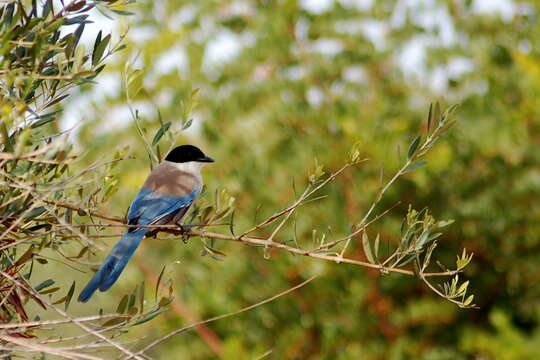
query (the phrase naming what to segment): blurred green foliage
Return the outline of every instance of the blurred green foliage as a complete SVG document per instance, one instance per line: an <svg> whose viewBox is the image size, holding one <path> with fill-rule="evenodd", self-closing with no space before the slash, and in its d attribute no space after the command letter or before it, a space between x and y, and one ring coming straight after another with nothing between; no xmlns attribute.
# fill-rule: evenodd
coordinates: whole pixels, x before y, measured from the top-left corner
<svg viewBox="0 0 540 360"><path fill-rule="evenodd" d="M73 210L54 206L75 193L78 183L67 165L77 157L72 153L73 147L59 131L55 121L61 112L60 103L69 96L69 90L90 82L105 68L102 61L119 49L119 44L109 44L110 36L101 37L101 31L95 40L93 49L89 51L79 42L89 21L89 10L98 4L72 3L65 7L53 5L52 1L47 1L42 4L10 1L0 7L0 146L1 152L0 173L0 241L1 245L0 264L2 275L0 279L2 300L0 319L5 322L30 320L24 306L31 299L46 310L46 304L39 298L39 294L53 294L60 289L51 278L34 284L35 293L22 291L10 281L9 276L34 283L33 270L48 263L48 257L42 253L48 250L57 251L64 243L63 239L55 234L55 227L71 221ZM109 185L106 180L86 189L92 192L92 196L86 197L86 206L90 207L107 200ZM69 305L75 286L73 281L67 293L59 302ZM11 334L23 337L28 336L28 328ZM78 188L82 207L83 190ZM81 239L82 244L89 239Z"/></svg>
<svg viewBox="0 0 540 360"><path fill-rule="evenodd" d="M106 314L101 311L82 321L73 320L67 312L76 289L76 283L72 276L65 276L65 270L82 271L77 268L86 252L94 252L96 235L94 218L95 210L113 194L117 180L109 174L123 157L118 150L104 161L90 164L83 161L73 166L79 159L69 138L70 131L60 131L58 118L62 111L63 102L73 90L85 84L91 84L105 67L104 61L123 47L121 39L111 42L111 34L105 35L100 31L91 39L93 46L87 47L80 42L89 23L89 12L94 9L115 14L115 6L122 6L129 2L88 1L83 0L57 4L50 0L42 3L35 1L6 1L0 8L0 256L0 336L2 340L1 353L4 358L18 356L20 351L40 352L48 347L20 339L38 338L41 344L53 342L64 345L75 338L79 347L95 326L114 326L103 331L107 336L94 332L95 336L108 343L118 329L143 323L162 313L173 294L162 295L162 290L156 288L154 301L145 298L142 286L124 301L122 305ZM61 337L52 340L39 331L44 324L42 319L56 316L63 317L45 325L51 326L78 323L71 329L62 328L62 335L49 330L49 335ZM81 322L95 321L89 327ZM86 332L81 338L77 332ZM51 349L54 354L63 351ZM72 353L68 357L79 358ZM135 306L135 298L140 300Z"/></svg>
<svg viewBox="0 0 540 360"><path fill-rule="evenodd" d="M476 254L467 273L480 310L462 310L439 299L412 278L395 275L382 277L376 272L271 251L267 261L260 249L219 242L214 246L228 255L221 262L200 254L202 246L196 240L187 243L146 240L119 285L79 311L89 313L100 307L114 310L121 296L167 264L167 276L173 279L176 295L194 318L205 318L237 309L283 290L316 273L322 276L300 290L256 310L208 325L222 344L223 358L255 358L272 350L268 358L331 359L535 359L539 353L540 275L539 249L540 137L540 46L539 5L534 1L509 2L512 12L482 13L477 1L328 1L328 7L312 8L307 1L166 1L131 4L126 50L115 55L93 87L87 87L69 98L78 120L85 120L78 131L78 146L85 151L84 162L110 157L125 145L133 159L120 162L113 170L120 186L103 210L121 216L152 166L128 106L127 77L137 68L137 79L129 97L129 107L138 113L142 131L150 141L165 122L177 135L170 142L196 144L218 161L204 172L207 190L202 202L209 202L214 191L224 189L237 199L236 226L242 230L287 204L319 163L331 171L342 165L355 142L368 163L347 172L324 191L329 197L305 207L284 230L288 235L310 240L313 228L333 240L347 234L368 208L381 182L399 167L414 136L426 132L425 114L430 102L439 99L447 104L460 103L457 127L427 157L428 164L399 180L380 203L380 212L401 200L401 204L372 227L372 233L380 233L384 243L397 243L401 221L411 203L418 210L428 205L435 217L455 219L439 243L439 256L445 264L452 264L457 249L464 247ZM156 358L201 359L217 356L195 331L179 335L149 354ZM172 310L130 331L129 337L160 334L189 323ZM363 258L361 238L351 244L350 254ZM194 124L185 132L181 129L191 112ZM415 53L425 48L425 55L415 62ZM189 102L196 88L197 107Z"/></svg>

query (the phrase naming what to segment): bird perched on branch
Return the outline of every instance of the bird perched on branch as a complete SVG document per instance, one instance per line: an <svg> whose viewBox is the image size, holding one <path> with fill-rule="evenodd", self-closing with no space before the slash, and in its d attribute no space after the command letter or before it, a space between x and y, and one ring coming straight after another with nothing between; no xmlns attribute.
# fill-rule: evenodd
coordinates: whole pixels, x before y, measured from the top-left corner
<svg viewBox="0 0 540 360"><path fill-rule="evenodd" d="M173 149L167 156L149 175L138 194L132 202L127 215L128 224L132 225L114 247L93 277L79 295L78 301L87 302L97 289L103 292L109 289L118 278L149 228L139 227L134 225L145 225L176 224L183 218L191 205L200 194L203 183L200 171L202 166L206 163L215 162L212 158L208 157L197 147L190 145L182 145Z"/></svg>

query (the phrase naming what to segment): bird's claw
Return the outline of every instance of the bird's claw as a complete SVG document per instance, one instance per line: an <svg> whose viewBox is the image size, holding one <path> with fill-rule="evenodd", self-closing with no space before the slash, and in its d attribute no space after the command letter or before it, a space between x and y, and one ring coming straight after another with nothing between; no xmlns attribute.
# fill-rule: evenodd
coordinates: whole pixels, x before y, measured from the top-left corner
<svg viewBox="0 0 540 360"><path fill-rule="evenodd" d="M175 224L178 226L179 230L179 235L183 236L182 237L182 241L186 244L189 237L187 235L191 230L193 226L191 225L183 225L179 223Z"/></svg>

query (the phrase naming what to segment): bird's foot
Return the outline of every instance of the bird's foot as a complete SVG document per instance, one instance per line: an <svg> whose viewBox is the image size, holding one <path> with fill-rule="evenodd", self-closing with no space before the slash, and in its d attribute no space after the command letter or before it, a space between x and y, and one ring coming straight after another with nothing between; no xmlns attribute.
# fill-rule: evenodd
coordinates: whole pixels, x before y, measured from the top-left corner
<svg viewBox="0 0 540 360"><path fill-rule="evenodd" d="M193 227L192 225L188 224L189 225L185 225L178 223L175 224L178 226L179 230L177 230L179 233L179 235L182 235L182 241L186 244L189 237L187 235L191 230Z"/></svg>

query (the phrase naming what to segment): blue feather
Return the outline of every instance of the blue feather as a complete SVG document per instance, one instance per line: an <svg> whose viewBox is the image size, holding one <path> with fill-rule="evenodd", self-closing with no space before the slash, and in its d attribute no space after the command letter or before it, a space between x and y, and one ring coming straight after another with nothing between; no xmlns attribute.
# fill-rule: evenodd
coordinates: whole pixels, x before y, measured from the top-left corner
<svg viewBox="0 0 540 360"><path fill-rule="evenodd" d="M130 259L146 233L148 229L132 227L121 238L101 265L99 269L79 295L78 301L83 302L87 302L97 289L103 292L107 290L115 283ZM142 189L135 198L130 207L128 214L128 223L134 225L147 225L155 223L167 215L176 213L190 206L193 201L198 194L199 189L195 189L192 193L186 196L177 197L161 195L146 189Z"/></svg>
<svg viewBox="0 0 540 360"><path fill-rule="evenodd" d="M100 291L106 291L111 287L118 278L130 259L143 238L147 230L143 228L134 232L126 232L107 257L94 276L80 294L78 299L80 302L84 302L88 301L94 292L99 288Z"/></svg>

